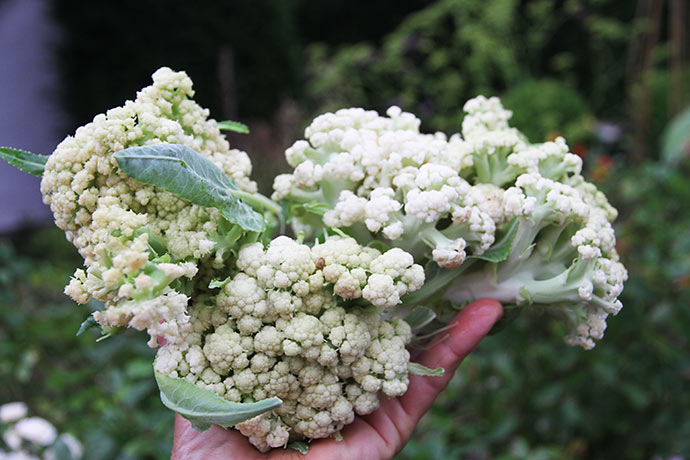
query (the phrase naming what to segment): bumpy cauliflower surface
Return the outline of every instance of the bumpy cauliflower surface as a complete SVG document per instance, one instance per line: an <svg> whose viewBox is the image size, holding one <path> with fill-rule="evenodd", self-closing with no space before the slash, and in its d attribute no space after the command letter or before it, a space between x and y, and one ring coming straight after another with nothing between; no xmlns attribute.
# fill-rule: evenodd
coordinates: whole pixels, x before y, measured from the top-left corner
<svg viewBox="0 0 690 460"><path fill-rule="evenodd" d="M168 156L179 169L201 162L211 178L187 174L184 184L205 198L195 202L218 207L214 199L231 189L242 206L261 208L283 217L280 206L256 193L256 184L249 179L251 164L246 153L231 149L215 121L193 101L192 83L185 73L163 68L153 74L153 84L138 93L136 99L100 115L60 144L45 164L41 189L58 225L84 258L86 268L77 270L65 291L80 304L95 298L106 305L93 315L102 326L129 326L150 333L149 346L159 347L155 361L164 404L205 428L212 423L235 427L262 452L296 440L332 437L358 415L377 410L380 395L398 397L408 389L408 370L432 375L434 371L409 364L412 329L403 318L411 312L443 322L451 312L480 297L493 297L505 304L536 305L568 322L567 343L590 349L604 334L607 316L621 310L619 297L628 273L618 259L612 225L617 213L600 191L581 176L582 163L561 138L534 145L508 123L511 115L496 98L478 97L466 102L461 134L422 134L418 118L392 106L385 117L362 109L345 109L317 117L285 155L294 172L275 177L273 199L282 203L299 239L273 235L271 226L241 227L233 210L199 206L162 189L139 182L136 168L123 173L114 154L126 148L179 143L190 163ZM139 153L139 160L161 160L161 156Z"/></svg>
<svg viewBox="0 0 690 460"><path fill-rule="evenodd" d="M409 354L405 347L412 337L410 326L400 318L383 319L384 310L398 304L401 295L421 287L424 273L408 254L394 248L382 254L374 249L361 247L351 238L332 237L311 247L281 235L265 247L260 243L245 245L237 255L237 271L225 283L219 293L199 298L190 309L192 327L184 331L180 340L160 347L155 362L155 370L169 376L183 378L234 402L245 402L277 397L283 401L282 407L238 424L237 428L261 451L283 446L292 440L324 438L332 435L353 421L355 414L369 414L378 407L378 392L393 398L407 391ZM342 289L343 278L349 287Z"/></svg>
<svg viewBox="0 0 690 460"><path fill-rule="evenodd" d="M507 123L512 113L502 107L498 98L478 97L466 102L461 134L422 134L419 119L392 106L385 117L356 107L318 116L305 131L306 140L299 140L285 152L287 160L295 171L275 178L273 199L282 200L290 208L299 229L317 233L322 226L338 227L365 245L376 239L409 252L421 266L431 261L443 270L427 279L427 285L415 295L402 299L406 305L422 303L441 309L437 293L445 291L445 299L460 305L483 296L493 297L505 303L538 304L570 323L567 343L590 348L603 336L606 315L618 313L622 305L617 299L627 275L617 256L612 222L617 214L601 193L581 176L582 162L561 139L534 145ZM489 252L508 231L512 229L509 254L499 257Z"/></svg>
<svg viewBox="0 0 690 460"><path fill-rule="evenodd" d="M228 221L217 209L195 205L165 190L136 181L121 170L114 154L124 149L163 143L184 145L208 159L242 191L255 197L256 186L248 177L252 167L246 153L231 149L215 121L192 100L192 82L184 73L162 68L153 74L153 84L139 92L135 100L104 113L63 141L46 162L41 189L58 225L83 256L86 268L77 270L65 291L80 304L95 298L106 305L93 315L102 326L129 326L150 333L149 346L160 347L155 360L156 372L185 380L233 402L252 402L278 396L283 406L236 425L260 450L283 446L290 440L322 438L333 435L358 414L367 414L378 408L378 393L394 398L407 390L409 354L405 347L413 335L408 324L388 313L407 294L421 288L425 273L410 254L397 248L384 251L362 246L353 239L333 235L307 245L282 235L270 241L271 235L248 231Z"/></svg>
<svg viewBox="0 0 690 460"><path fill-rule="evenodd" d="M192 80L183 72L174 72L168 68L161 68L153 74L153 84L141 90L135 100L101 114L60 143L46 164L41 186L45 204L50 205L56 223L84 257L86 270L78 269L65 292L78 302L83 304L93 297L105 303L107 309L94 315L101 324L109 326L130 326L140 329L148 329L152 336L150 344L155 345L159 337L169 341L175 339L180 328L186 327L190 317L185 313L188 297L183 286L196 276L200 259L212 259L216 269L222 268L228 256L227 234L232 233L232 226L221 217L218 210L194 205L167 192L131 179L121 172L113 155L124 148L165 142L185 145L208 158L229 176L246 192L256 192L256 184L248 178L251 171L251 163L246 153L231 149L214 120L208 118L209 112L193 101Z"/></svg>

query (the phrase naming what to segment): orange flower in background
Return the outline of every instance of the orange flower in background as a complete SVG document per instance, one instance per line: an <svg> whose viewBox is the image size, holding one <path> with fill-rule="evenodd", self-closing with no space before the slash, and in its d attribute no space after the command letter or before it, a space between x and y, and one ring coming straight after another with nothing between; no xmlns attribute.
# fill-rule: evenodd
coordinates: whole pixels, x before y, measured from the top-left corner
<svg viewBox="0 0 690 460"><path fill-rule="evenodd" d="M587 145L585 143L581 142L576 142L572 148L572 153L576 154L577 155L584 160L586 158L588 151Z"/></svg>
<svg viewBox="0 0 690 460"><path fill-rule="evenodd" d="M549 141L554 142L557 137L561 137L563 135L558 131L550 131L546 136L546 141Z"/></svg>
<svg viewBox="0 0 690 460"><path fill-rule="evenodd" d="M598 158L598 163L594 168L591 175L593 181L597 182L601 182L605 180L610 172L613 166L613 158L607 155L603 155Z"/></svg>

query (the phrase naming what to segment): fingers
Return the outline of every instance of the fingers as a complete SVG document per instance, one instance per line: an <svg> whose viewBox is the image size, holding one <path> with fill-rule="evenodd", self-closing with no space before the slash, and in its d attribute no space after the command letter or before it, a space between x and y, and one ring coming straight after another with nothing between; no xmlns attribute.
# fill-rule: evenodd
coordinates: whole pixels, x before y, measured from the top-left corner
<svg viewBox="0 0 690 460"><path fill-rule="evenodd" d="M199 432L192 427L190 422L175 414L175 433L171 460L223 460L239 458L246 460L260 456L258 452L248 444L247 439L234 430L226 430L216 425L211 426L207 431Z"/></svg>
<svg viewBox="0 0 690 460"><path fill-rule="evenodd" d="M288 449L274 449L264 454L255 449L240 432L233 429L224 429L215 424L203 432L196 431L187 420L176 414L175 419L175 432L171 460L304 460L309 458L294 450ZM323 458L336 459L340 457L328 455L310 458Z"/></svg>
<svg viewBox="0 0 690 460"><path fill-rule="evenodd" d="M447 385L461 361L477 346L480 341L490 330L503 313L502 305L494 299L479 299L466 307L448 324L452 325L446 333L445 339L440 340L431 348L425 351L416 357L415 361L429 368L434 369L441 366L444 370L444 375L440 377L410 375L410 382L407 392L400 398L383 401L382 406L389 417L393 420L404 441L411 435L419 419L429 408L437 396Z"/></svg>
<svg viewBox="0 0 690 460"><path fill-rule="evenodd" d="M466 307L449 323L451 327L443 334L439 338L435 345L418 356L416 361L425 366L433 369L441 366L446 371L444 375L446 382L450 380L455 369L466 356L477 346L480 341L490 330L503 313L502 305L497 300L485 298L477 300ZM442 379L426 379L439 387L438 382ZM439 391L445 387L444 383L439 389Z"/></svg>

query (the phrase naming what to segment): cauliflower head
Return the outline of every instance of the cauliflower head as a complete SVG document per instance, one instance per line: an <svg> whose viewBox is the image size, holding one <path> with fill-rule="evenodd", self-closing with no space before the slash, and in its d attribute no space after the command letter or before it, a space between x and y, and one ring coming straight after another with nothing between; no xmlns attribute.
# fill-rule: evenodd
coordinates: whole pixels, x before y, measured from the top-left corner
<svg viewBox="0 0 690 460"><path fill-rule="evenodd" d="M238 253L236 270L218 292L200 299L190 307L192 327L185 330L180 341L162 346L158 351L154 367L158 372L189 381L232 402L250 402L276 397L283 401L282 407L240 423L236 427L261 451L283 446L292 440L324 438L333 435L359 415L371 413L378 407L378 393L394 398L407 391L409 354L406 348L412 337L411 328L405 321L385 313L400 302L400 296L419 288L423 282L423 272L410 255L394 248L382 254L374 249L361 247L351 238L332 237L311 247L281 235L266 247L261 243L246 244Z"/></svg>
<svg viewBox="0 0 690 460"><path fill-rule="evenodd" d="M357 416L376 411L380 395L393 398L407 392L409 372L438 376L439 371L412 364L406 347L414 337L407 319L438 332L458 309L480 297L492 297L507 305L537 307L568 323L567 343L589 349L603 336L607 318L623 308L618 298L628 275L617 254L613 224L617 213L599 190L581 176L582 163L562 138L534 144L509 124L511 113L495 98L477 97L467 102L459 134L422 133L418 117L392 106L384 116L357 107L320 115L305 129L305 137L285 150L292 172L275 177L272 200L257 194L247 153L232 149L209 113L193 101L192 82L185 73L162 68L153 74L153 84L141 90L134 100L98 116L64 140L48 158L5 147L0 153L29 172L42 174L41 191L59 226L84 258L84 268L77 269L64 291L80 304L95 298L106 306L93 317L103 326L126 326L148 331L150 347L159 347L154 364L163 403L206 428L212 423L235 427L262 452L294 441L334 436ZM286 215L299 238L273 235L274 225ZM208 402L210 410L192 413Z"/></svg>
<svg viewBox="0 0 690 460"><path fill-rule="evenodd" d="M600 191L581 176L582 160L570 151L563 137L534 145L508 123L512 113L502 107L499 99L480 96L467 102L461 132L452 135L420 133L420 120L394 106L384 116L358 108L344 109L318 116L305 130L305 137L286 150L286 160L295 170L275 178L273 199L282 201L291 211L296 228L316 235L323 226L339 228L363 245L376 241L404 250L413 256L416 263L427 267L427 283L420 291L401 299L407 306L422 304L434 307L440 316L447 316L447 300L458 306L481 297L494 297L505 304L536 305L567 321L571 328L565 342L590 348L602 337L607 315L617 313L622 306L618 298L627 275L615 249L615 235L611 225L617 214Z"/></svg>
<svg viewBox="0 0 690 460"><path fill-rule="evenodd" d="M249 193L256 192L256 184L249 179L251 164L246 153L231 148L207 110L193 101L192 80L183 72L175 72L168 68L161 68L153 74L153 84L139 91L135 100L96 116L92 122L82 127L59 144L46 163L41 184L44 202L50 206L56 222L84 258L86 269L78 269L65 291L78 303L85 303L92 297L106 304L106 309L95 314L97 321L106 326L130 326L140 329L148 329L152 336L150 344L155 347L158 338L175 341L179 329L185 327L189 319L185 311L190 287L203 261L209 260L214 269L222 268L239 237L237 230L214 209L195 205L159 188L136 181L122 173L113 155L124 148L165 142L187 146L210 160L233 180L240 189Z"/></svg>

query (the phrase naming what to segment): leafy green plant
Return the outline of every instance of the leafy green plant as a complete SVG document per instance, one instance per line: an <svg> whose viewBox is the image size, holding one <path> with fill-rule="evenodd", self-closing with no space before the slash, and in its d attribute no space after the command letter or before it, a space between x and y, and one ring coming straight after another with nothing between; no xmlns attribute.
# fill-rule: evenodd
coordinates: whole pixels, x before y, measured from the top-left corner
<svg viewBox="0 0 690 460"><path fill-rule="evenodd" d="M459 103L477 95L504 95L520 104L506 103L514 111L516 123L533 141L542 141L552 131L562 132L572 142L585 140L589 134L589 114L594 113L609 120L625 116L624 87L625 57L634 16L633 5L624 5L611 1L593 3L576 0L566 2L494 0L485 2L466 0L439 0L410 15L378 44L373 41L360 41L336 46L317 43L308 46L305 101L313 114L345 106L359 106L382 111L394 104L419 115L428 131L456 132L462 114ZM530 104L520 103L528 98Z"/></svg>

